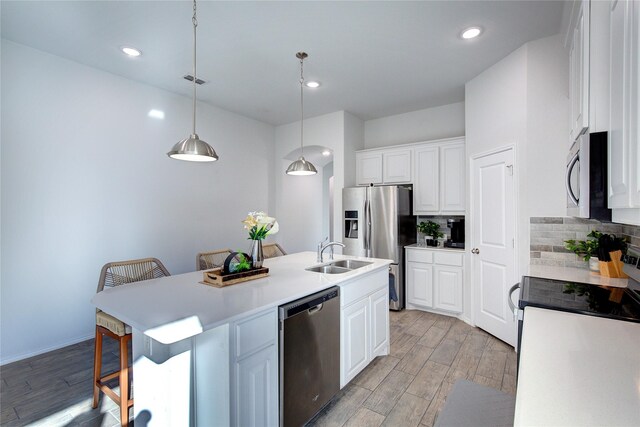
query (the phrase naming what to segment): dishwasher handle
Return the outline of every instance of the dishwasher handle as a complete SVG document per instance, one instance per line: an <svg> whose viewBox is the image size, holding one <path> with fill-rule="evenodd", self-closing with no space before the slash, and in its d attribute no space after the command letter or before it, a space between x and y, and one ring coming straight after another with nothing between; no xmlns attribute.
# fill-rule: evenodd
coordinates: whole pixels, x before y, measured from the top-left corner
<svg viewBox="0 0 640 427"><path fill-rule="evenodd" d="M339 297L339 287L333 287L329 289L292 302L286 305L280 306L280 320L284 320L303 312L307 312L311 315L321 310L324 303Z"/></svg>
<svg viewBox="0 0 640 427"><path fill-rule="evenodd" d="M324 303L321 303L317 305L313 307L312 307L307 310L309 315L312 315L316 313L321 310L322 310L323 306Z"/></svg>

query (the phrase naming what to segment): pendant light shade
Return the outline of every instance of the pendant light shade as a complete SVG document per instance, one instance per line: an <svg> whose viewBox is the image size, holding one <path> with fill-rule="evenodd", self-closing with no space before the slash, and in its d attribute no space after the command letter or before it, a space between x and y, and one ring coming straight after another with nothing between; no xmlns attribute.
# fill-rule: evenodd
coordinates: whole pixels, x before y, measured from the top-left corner
<svg viewBox="0 0 640 427"><path fill-rule="evenodd" d="M182 140L175 144L167 154L171 158L180 160L200 162L210 162L218 160L218 156L214 149L207 143L199 138L196 132L196 88L197 84L196 63L196 30L198 23L197 18L196 1L193 1L193 14L192 18L193 30L193 109L192 132L189 137Z"/></svg>
<svg viewBox="0 0 640 427"><path fill-rule="evenodd" d="M180 160L203 162L217 161L218 157L214 149L209 144L204 141L200 140L197 134L193 134L175 144L171 151L167 153L169 157Z"/></svg>
<svg viewBox="0 0 640 427"><path fill-rule="evenodd" d="M305 158L301 156L299 159L291 163L288 168L286 173L290 175L313 175L317 173L317 171L313 164L304 159Z"/></svg>
<svg viewBox="0 0 640 427"><path fill-rule="evenodd" d="M303 126L304 114L303 91L304 87L303 66L303 60L308 57L308 54L304 52L299 52L295 55L300 61L300 95L301 113L300 130L301 152L299 159L291 163L287 169L285 174L296 176L311 175L318 174L315 166L304 158L303 145Z"/></svg>

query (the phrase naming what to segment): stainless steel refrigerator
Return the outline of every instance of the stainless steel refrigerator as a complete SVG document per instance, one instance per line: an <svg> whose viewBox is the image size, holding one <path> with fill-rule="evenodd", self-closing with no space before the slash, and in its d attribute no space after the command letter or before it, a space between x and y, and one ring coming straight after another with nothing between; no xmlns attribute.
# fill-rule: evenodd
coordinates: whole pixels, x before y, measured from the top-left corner
<svg viewBox="0 0 640 427"><path fill-rule="evenodd" d="M410 186L370 186L368 187L355 187L343 189L343 217L344 225L342 242L345 246L343 253L349 255L389 259L394 260L389 269L390 289L390 310L402 310L405 306L405 287L404 246L416 243L416 218L412 213L412 191Z"/></svg>

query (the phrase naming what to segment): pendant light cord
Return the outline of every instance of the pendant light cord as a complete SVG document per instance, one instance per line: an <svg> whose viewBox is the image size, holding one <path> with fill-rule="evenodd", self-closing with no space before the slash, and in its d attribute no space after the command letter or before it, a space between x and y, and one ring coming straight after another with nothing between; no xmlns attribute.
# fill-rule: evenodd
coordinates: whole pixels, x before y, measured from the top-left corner
<svg viewBox="0 0 640 427"><path fill-rule="evenodd" d="M196 0L193 0L193 15L192 19L193 27L193 80L193 130L192 134L195 135L196 133L196 79L197 79L196 74L196 30L198 23L197 19L197 15Z"/></svg>
<svg viewBox="0 0 640 427"><path fill-rule="evenodd" d="M304 81L303 74L303 63L304 57L300 57L300 90L301 112L301 124L300 128L301 136L301 156L302 158L304 154L303 145L303 126L304 114L303 91L303 85Z"/></svg>

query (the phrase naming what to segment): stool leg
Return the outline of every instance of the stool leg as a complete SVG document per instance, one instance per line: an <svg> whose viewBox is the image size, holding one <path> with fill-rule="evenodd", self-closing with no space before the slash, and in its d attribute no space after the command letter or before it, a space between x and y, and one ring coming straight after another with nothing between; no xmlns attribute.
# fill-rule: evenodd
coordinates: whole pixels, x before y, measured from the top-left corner
<svg viewBox="0 0 640 427"><path fill-rule="evenodd" d="M123 427L128 426L129 416L129 408L128 404L129 398L129 389L128 366L128 338L130 336L124 336L120 338L120 373L119 377L120 393L120 408L121 424Z"/></svg>
<svg viewBox="0 0 640 427"><path fill-rule="evenodd" d="M95 342L94 355L94 364L93 387L93 398L92 407L97 409L99 398L99 394L100 390L97 384L100 378L101 373L102 355L102 347L103 337L96 326Z"/></svg>

